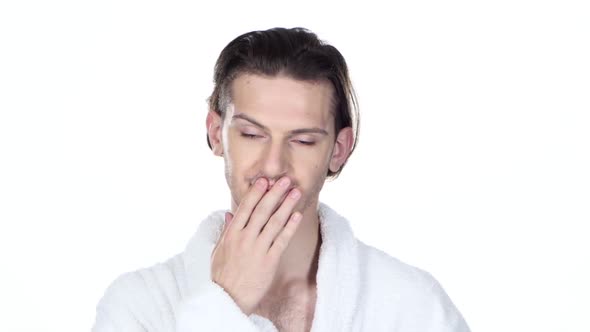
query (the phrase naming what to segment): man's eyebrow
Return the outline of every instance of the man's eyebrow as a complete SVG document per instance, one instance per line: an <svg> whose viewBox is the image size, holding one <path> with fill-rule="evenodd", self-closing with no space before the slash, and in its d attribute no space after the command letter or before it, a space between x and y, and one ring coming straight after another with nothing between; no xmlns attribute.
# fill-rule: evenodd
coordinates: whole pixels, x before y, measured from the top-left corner
<svg viewBox="0 0 590 332"><path fill-rule="evenodd" d="M294 135L294 134L311 133L317 133L322 134L327 136L329 135L327 131L323 129L316 127L312 128L305 128L297 129L289 131L289 134ZM262 129L268 132L269 131L267 127L263 125L251 117L243 113L239 113L232 116L232 121L235 119L241 119L245 120Z"/></svg>

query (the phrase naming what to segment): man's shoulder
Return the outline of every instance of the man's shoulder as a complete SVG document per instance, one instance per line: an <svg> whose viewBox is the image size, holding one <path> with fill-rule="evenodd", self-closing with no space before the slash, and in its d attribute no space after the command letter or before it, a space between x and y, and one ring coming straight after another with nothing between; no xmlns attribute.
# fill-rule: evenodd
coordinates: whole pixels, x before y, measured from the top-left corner
<svg viewBox="0 0 590 332"><path fill-rule="evenodd" d="M432 287L436 282L435 278L428 272L422 269L407 263L389 254L382 250L358 240L359 252L360 258L359 262L361 265L360 270L365 272L365 277L370 279L370 281L381 285L384 287L392 287L409 291L426 289Z"/></svg>
<svg viewBox="0 0 590 332"><path fill-rule="evenodd" d="M144 291L155 291L172 286L185 286L186 280L184 271L183 254L178 254L165 261L157 263L151 266L141 268L126 272L118 276L109 286L106 290L116 293L128 293L136 295Z"/></svg>
<svg viewBox="0 0 590 332"><path fill-rule="evenodd" d="M99 309L103 307L129 307L146 309L153 307L159 310L165 307L172 307L189 294L188 276L190 267L185 263L188 261L201 263L205 261L204 253L209 243L216 235L217 224L224 210L215 210L199 224L197 231L182 252L158 263L126 272L115 278L107 287L98 305Z"/></svg>
<svg viewBox="0 0 590 332"><path fill-rule="evenodd" d="M441 285L432 274L424 270L404 262L379 249L358 241L362 278L363 291L365 304L374 308L383 306L389 308L388 311L400 326L411 325L418 321L425 322L442 322L453 331L470 331L461 315Z"/></svg>
<svg viewBox="0 0 590 332"><path fill-rule="evenodd" d="M109 311L110 316L133 317L139 320L145 319L149 321L152 314L156 317L160 315L163 309L167 310L173 308L160 308L164 305L171 306L182 298L186 292L187 287L182 254L178 254L165 261L146 267L126 272L115 278L106 289L98 304L98 310ZM128 315L131 310L133 315Z"/></svg>

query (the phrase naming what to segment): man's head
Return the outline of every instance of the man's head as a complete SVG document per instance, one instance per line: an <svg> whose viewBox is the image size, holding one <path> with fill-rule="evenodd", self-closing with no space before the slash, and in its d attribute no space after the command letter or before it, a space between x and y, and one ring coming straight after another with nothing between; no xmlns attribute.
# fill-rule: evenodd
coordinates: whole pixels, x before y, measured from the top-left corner
<svg viewBox="0 0 590 332"><path fill-rule="evenodd" d="M224 157L226 179L232 193L233 203L237 205L250 186L260 177L266 177L272 184L283 176L288 176L292 181L292 187L299 187L303 193L300 203L303 209L316 202L326 178L336 179L356 145L358 130L358 110L355 97L344 58L335 48L319 40L316 35L303 28L286 29L276 28L270 30L249 32L234 39L222 51L215 66L214 90L209 100L209 112L207 118L207 141L214 154Z"/></svg>

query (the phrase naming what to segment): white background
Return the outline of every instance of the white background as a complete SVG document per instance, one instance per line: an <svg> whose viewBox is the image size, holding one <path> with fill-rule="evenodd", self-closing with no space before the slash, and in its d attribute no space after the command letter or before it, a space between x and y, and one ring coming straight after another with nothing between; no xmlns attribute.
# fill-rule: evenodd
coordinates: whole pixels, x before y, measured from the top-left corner
<svg viewBox="0 0 590 332"><path fill-rule="evenodd" d="M239 34L259 28L305 26L338 48L348 61L361 106L361 133L358 147L339 179L325 185L321 198L349 219L358 238L436 276L474 331L590 331L590 250L587 227L590 218L590 14L583 1L411 1L385 5L375 3L253 2L227 3L131 1L2 1L0 8L0 331L82 331L91 329L96 305L109 283L124 272L152 265L182 251L201 220L213 210L229 207L228 191L223 175L223 161L210 153L205 140L206 97L211 93L213 65L222 47Z"/></svg>

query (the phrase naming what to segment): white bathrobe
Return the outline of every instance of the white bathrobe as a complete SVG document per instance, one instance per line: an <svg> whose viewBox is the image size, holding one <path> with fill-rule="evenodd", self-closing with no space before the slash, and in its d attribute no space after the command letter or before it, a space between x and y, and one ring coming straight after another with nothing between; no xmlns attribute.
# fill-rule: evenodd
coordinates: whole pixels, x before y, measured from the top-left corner
<svg viewBox="0 0 590 332"><path fill-rule="evenodd" d="M322 238L316 279L317 285L316 305L311 332L363 331L432 332L469 331L468 326L441 286L429 273L403 263L387 254L356 239L348 221L324 203L319 203L320 230ZM275 325L267 318L254 314L246 316L224 289L210 280L210 258L223 226L225 210L219 210L212 213L203 221L183 252L162 263L122 275L109 286L97 307L97 314L93 332L151 332L180 331L184 332L217 331L239 332L260 331L277 331Z"/></svg>

